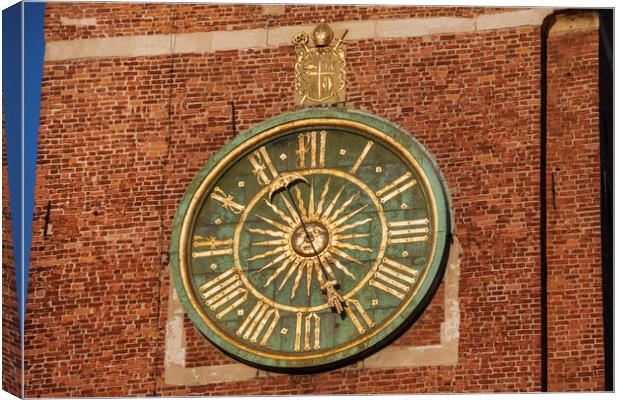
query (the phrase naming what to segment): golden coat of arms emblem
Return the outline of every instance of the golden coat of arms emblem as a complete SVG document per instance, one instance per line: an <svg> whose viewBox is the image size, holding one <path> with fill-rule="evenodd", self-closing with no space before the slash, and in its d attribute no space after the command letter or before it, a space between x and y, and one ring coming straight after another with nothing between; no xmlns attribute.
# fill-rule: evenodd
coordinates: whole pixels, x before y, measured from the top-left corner
<svg viewBox="0 0 620 400"><path fill-rule="evenodd" d="M337 40L334 45L330 46L334 39L333 30L322 20L312 33L312 39L315 47L308 47L310 36L303 32L296 34L293 39L293 43L296 47L295 77L294 86L294 101L296 105L306 106L331 104L344 102L346 97L346 45L343 41L347 31Z"/></svg>

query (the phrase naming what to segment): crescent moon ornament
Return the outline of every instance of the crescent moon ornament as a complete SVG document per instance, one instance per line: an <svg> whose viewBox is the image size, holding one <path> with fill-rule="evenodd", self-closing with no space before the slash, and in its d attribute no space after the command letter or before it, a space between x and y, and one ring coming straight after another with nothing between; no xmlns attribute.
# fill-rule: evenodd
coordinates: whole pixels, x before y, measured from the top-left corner
<svg viewBox="0 0 620 400"><path fill-rule="evenodd" d="M299 173L295 172L291 172L289 173L281 173L273 180L269 186L268 195L269 202L272 203L273 197L281 191L285 190L297 182L305 182L309 187L309 183L306 178Z"/></svg>

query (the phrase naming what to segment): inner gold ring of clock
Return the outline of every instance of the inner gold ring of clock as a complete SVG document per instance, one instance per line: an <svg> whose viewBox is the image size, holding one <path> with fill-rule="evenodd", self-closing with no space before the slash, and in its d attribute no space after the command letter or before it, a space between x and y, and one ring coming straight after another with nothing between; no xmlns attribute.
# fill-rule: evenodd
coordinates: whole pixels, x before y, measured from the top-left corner
<svg viewBox="0 0 620 400"><path fill-rule="evenodd" d="M355 287L345 294L341 293L345 301L357 293L368 281L377 269L386 251L388 235L387 224L382 205L373 191L362 181L354 176L342 171L333 169L313 169L299 172L304 176L321 174L335 176L346 180L354 184L362 190L370 199L375 207L381 228L381 241L373 264L364 277L359 281ZM239 247L240 239L244 224L251 211L258 201L264 198L270 187L266 186L255 195L247 205L236 227L233 242L233 253L235 266L243 283L251 292L256 297L264 303L279 309L294 312L313 312L329 308L326 302L316 306L293 306L276 302L275 300L267 297L250 282L245 271L241 266L241 260L239 254ZM329 235L329 230L325 228L325 232ZM328 239L326 246L330 245ZM301 257L308 257L301 254Z"/></svg>

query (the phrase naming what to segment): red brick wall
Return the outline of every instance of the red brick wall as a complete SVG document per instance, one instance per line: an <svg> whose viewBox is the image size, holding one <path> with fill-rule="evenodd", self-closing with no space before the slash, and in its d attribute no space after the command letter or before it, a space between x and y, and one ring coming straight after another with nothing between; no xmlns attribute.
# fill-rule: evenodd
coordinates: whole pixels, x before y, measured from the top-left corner
<svg viewBox="0 0 620 400"><path fill-rule="evenodd" d="M429 7L333 6L301 5L285 5L284 11L277 15L263 12L263 5L239 5L225 4L221 5L189 4L168 5L148 4L126 4L104 3L98 4L49 2L46 7L46 40L66 40L84 38L126 36L170 33L174 25L174 32L201 32L225 30L255 29L278 26L296 25L300 23L317 23L322 17L329 21L344 21L422 17L472 17L476 15L518 10L518 8ZM97 21L96 26L62 25L61 17L73 19L96 17Z"/></svg>
<svg viewBox="0 0 620 400"><path fill-rule="evenodd" d="M348 46L349 82L347 107L364 110L395 122L417 137L438 161L452 193L457 235L464 249L459 279L460 335L457 365L390 369L345 369L314 375L294 376L278 375L238 382L182 387L165 386L163 360L170 277L166 255L172 219L188 183L213 153L232 137L230 101L235 101L237 131L242 132L258 122L292 110L293 47L168 56L97 59L46 62L44 67L32 258L26 340L26 396L98 396L171 394L182 395L535 391L540 390L540 192L540 29L522 27L488 32L400 39L350 41ZM140 24L128 17L138 6L99 4L84 6L50 3L47 8L46 35L50 39L129 34L166 33L169 5L152 5L147 8L162 25ZM436 343L443 312L438 297L419 323L400 339L401 344ZM187 19L209 21L215 11L233 18L230 10L239 10L239 22L226 22L236 29L248 27L248 6L190 6ZM191 365L230 362L188 330L188 346L198 352L187 357ZM108 30L59 28L59 16L110 18ZM317 18L308 10L289 21L290 15L268 17L272 24L311 23ZM455 9L409 8L410 15L454 15ZM45 240L41 234L48 199L52 201L51 218L53 233ZM351 20L388 11L346 8ZM591 389L592 382L580 382L578 389ZM592 287L583 286L585 295L594 296ZM600 362L603 354L590 356Z"/></svg>
<svg viewBox="0 0 620 400"><path fill-rule="evenodd" d="M169 60L165 58L98 60L45 64L42 84L41 115L30 277L25 358L27 396L50 395L109 396L148 394L152 392L157 337L159 280L167 271L161 262L168 242L161 229L160 214L162 208L174 207L172 199L161 197L170 189L164 188L165 138L167 132L166 101L169 90ZM48 199L51 203L50 221L53 233L44 239L42 232Z"/></svg>
<svg viewBox="0 0 620 400"><path fill-rule="evenodd" d="M599 126L598 111L598 32L564 34L550 37L548 49L548 96L550 100L548 110L548 158L547 191L549 298L549 389L557 391L602 390L604 383L601 260Z"/></svg>
<svg viewBox="0 0 620 400"><path fill-rule="evenodd" d="M11 219L9 204L9 190L8 165L4 118L4 110L3 108L2 139L2 245L2 365L2 389L20 398L22 392L21 365L22 357L19 327L19 320L17 304L17 297L14 264L14 256L12 240Z"/></svg>

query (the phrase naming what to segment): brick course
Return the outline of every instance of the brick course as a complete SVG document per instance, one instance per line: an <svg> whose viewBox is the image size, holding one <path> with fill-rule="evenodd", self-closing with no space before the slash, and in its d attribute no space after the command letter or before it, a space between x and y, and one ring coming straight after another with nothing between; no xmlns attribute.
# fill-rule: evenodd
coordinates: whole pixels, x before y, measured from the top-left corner
<svg viewBox="0 0 620 400"><path fill-rule="evenodd" d="M266 12L263 5L201 4L182 4L172 5L150 4L86 3L48 3L46 10L46 40L65 40L169 33L174 31L180 33L253 29L318 22L322 18L328 20L349 21L375 19L391 19L421 17L473 17L477 15L519 10L519 8L432 7L338 6L296 5L284 5L284 11ZM62 18L75 20L95 17L97 22L93 25L84 25L63 23Z"/></svg>
<svg viewBox="0 0 620 400"><path fill-rule="evenodd" d="M3 317L2 322L2 389L20 398L22 392L21 365L22 358L17 301L13 246L12 241L12 228L9 204L9 190L8 165L4 118L4 109L3 113L2 134L3 145L2 150L2 313Z"/></svg>
<svg viewBox="0 0 620 400"><path fill-rule="evenodd" d="M173 215L190 181L212 154L233 137L231 103L235 101L237 133L263 120L292 110L293 47L164 56L48 61L44 67L26 343L26 396L85 396L376 393L540 391L540 88L540 28L522 27L471 34L435 35L417 38L349 41L348 50L348 107L368 111L402 126L424 144L441 167L451 191L458 239L463 247L459 285L460 329L458 364L447 366L366 369L363 364L326 373L299 376L271 375L244 381L195 386L167 386L164 381L164 352L169 283L167 248ZM49 3L45 29L48 40L104 35L164 33L170 5L149 5L144 12L155 13L163 25L144 31L141 24L120 21L139 5L72 5ZM589 359L583 370L602 377L602 327L589 320L601 304L595 280L575 284L590 316L582 315L583 330L571 330L580 337L571 343L582 349L571 360ZM420 321L394 344L437 344L438 327L444 317L439 293ZM188 327L188 361L192 366L231 362ZM598 195L596 171L591 168L571 173L590 182L583 195L567 189L565 197L577 205L588 204L586 219L599 212L592 199ZM230 26L247 28L248 6L187 6L194 18L212 21L214 11L229 10ZM111 18L107 31L60 30L58 16ZM601 380L577 379L581 371L558 371L556 387L578 390L603 389ZM592 94L593 81L587 78L583 97L570 97L570 107L585 113L587 124L595 124L596 102ZM593 160L597 159L598 132L588 125L586 131L574 130ZM315 22L316 14L307 13L268 17L282 24ZM593 251L575 254L580 266L595 268L601 254ZM54 233L45 240L41 234L48 199L52 202L51 221ZM348 8L351 19L377 17L365 8ZM590 52L579 71L590 78L594 70ZM583 42L574 42L577 47L591 50L593 33ZM427 15L427 8L407 8L412 15ZM393 8L370 7L387 16ZM433 12L453 13L455 9L432 8Z"/></svg>
<svg viewBox="0 0 620 400"><path fill-rule="evenodd" d="M602 308L600 201L600 177L598 98L598 32L551 35L548 48L548 97L553 100L549 106L547 118L548 124L547 194L549 297L549 387L553 391L602 390L604 383L604 372Z"/></svg>

